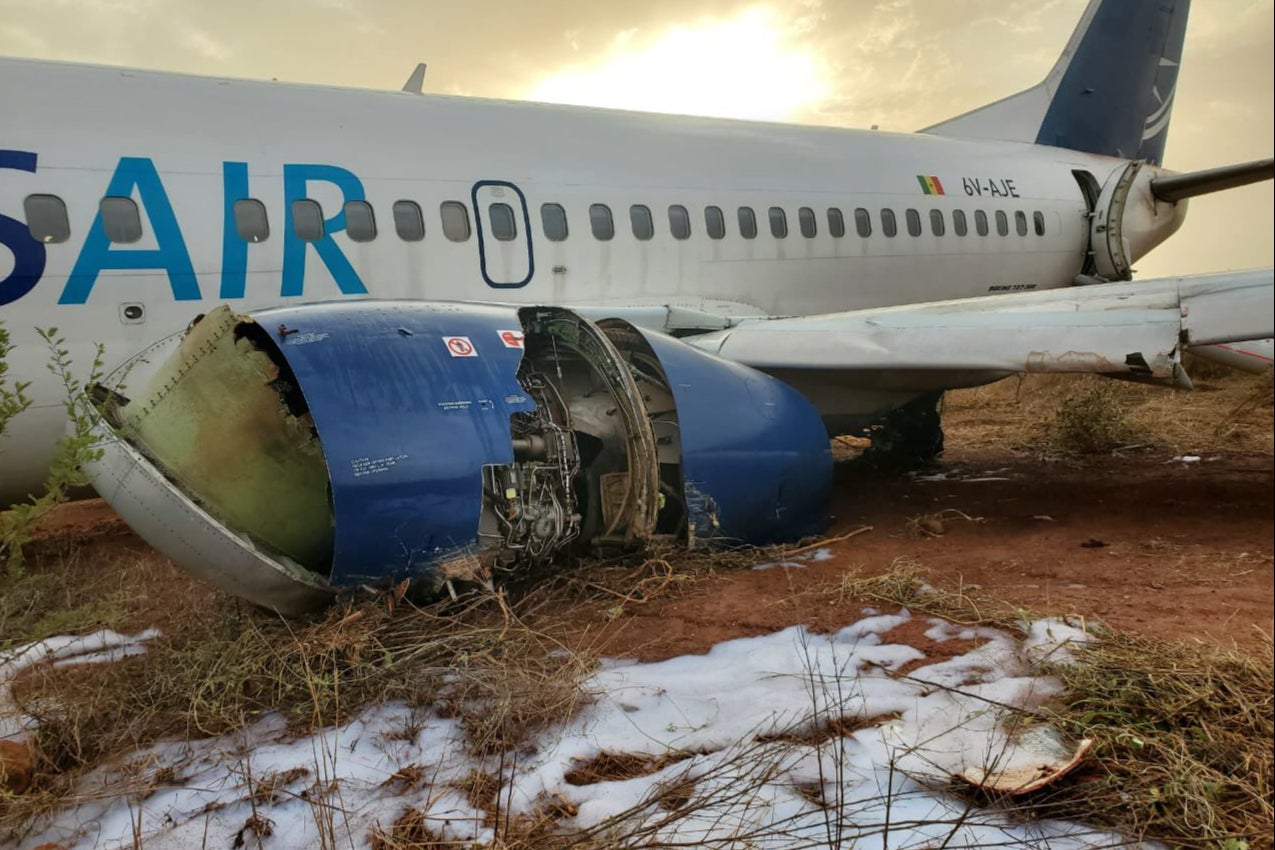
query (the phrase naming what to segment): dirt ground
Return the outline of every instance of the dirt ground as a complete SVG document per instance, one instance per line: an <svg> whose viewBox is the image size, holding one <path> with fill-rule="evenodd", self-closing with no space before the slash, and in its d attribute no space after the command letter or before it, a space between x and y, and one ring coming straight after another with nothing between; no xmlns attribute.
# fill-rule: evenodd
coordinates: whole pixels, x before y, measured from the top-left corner
<svg viewBox="0 0 1275 850"><path fill-rule="evenodd" d="M869 575L906 562L923 568L937 587L972 589L1033 611L1082 617L1158 638L1198 641L1267 654L1275 631L1272 569L1275 514L1269 407L1249 413L1250 429L1258 433L1235 450L1206 451L1183 459L1175 446L1141 447L1075 460L1052 459L1014 446L1016 432L1006 430L1021 410L1005 415L1007 400L1004 393L968 397L945 414L949 449L932 473L884 476L838 464L830 539L868 528L828 547L831 558L797 560L795 566L725 571L639 605L629 604L620 615L599 608L583 617L581 639L608 655L625 654L651 659L705 650L720 640L772 631L798 622L831 628L859 617L863 604L849 599L832 605L812 588L825 587L852 566ZM134 559L147 564L140 579L201 594L131 533L103 502L93 500L62 506L41 536L77 541L80 564L117 563ZM157 600L151 613L163 618L166 594L149 591Z"/></svg>
<svg viewBox="0 0 1275 850"><path fill-rule="evenodd" d="M797 622L830 628L854 619L861 607L856 601L830 606L825 595L803 592L835 580L851 564L872 575L905 561L922 566L938 588L976 590L1034 611L1099 620L1115 628L1172 640L1202 641L1254 652L1268 652L1273 628L1272 567L1272 460L1266 455L1230 455L1191 465L1149 453L1114 459L1099 467L1036 463L996 453L952 451L941 467L941 480L872 478L840 470L831 538L865 527L872 529L828 547L834 557L819 561L797 561L798 566L734 572L694 587L679 598L649 603L634 611L606 644L650 659L703 650L718 640L766 632ZM942 534L926 533L914 519L939 515Z"/></svg>

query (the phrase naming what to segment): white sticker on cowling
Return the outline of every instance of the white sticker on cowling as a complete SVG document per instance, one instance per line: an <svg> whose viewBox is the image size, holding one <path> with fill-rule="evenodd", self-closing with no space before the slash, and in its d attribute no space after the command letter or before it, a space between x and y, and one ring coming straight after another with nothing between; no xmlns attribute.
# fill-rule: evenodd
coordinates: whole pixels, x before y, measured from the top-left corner
<svg viewBox="0 0 1275 850"><path fill-rule="evenodd" d="M498 334L501 341L506 348L517 349L524 349L524 332L516 330L499 330Z"/></svg>
<svg viewBox="0 0 1275 850"><path fill-rule="evenodd" d="M454 357L478 357L477 353L473 344L469 337L465 336L444 336L443 340L449 353Z"/></svg>
<svg viewBox="0 0 1275 850"><path fill-rule="evenodd" d="M288 335L284 338L284 344L290 346L296 346L319 342L323 341L329 337L328 332L295 332Z"/></svg>

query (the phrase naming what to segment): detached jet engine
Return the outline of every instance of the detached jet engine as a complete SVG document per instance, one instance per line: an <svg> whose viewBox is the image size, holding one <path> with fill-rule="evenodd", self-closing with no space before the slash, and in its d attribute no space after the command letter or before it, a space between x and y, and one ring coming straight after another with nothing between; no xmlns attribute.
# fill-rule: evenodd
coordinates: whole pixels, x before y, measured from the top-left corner
<svg viewBox="0 0 1275 850"><path fill-rule="evenodd" d="M638 549L662 538L696 546L709 541L759 544L799 538L824 528L832 473L828 438L818 413L799 393L776 379L619 320L593 322L567 309L398 301L358 301L234 313L224 306L194 320L142 391L131 397L102 385L90 389L102 455L86 469L96 489L143 538L188 571L248 600L291 616L324 606L338 591L410 581L422 596L437 592L449 581L538 567L563 554Z"/></svg>

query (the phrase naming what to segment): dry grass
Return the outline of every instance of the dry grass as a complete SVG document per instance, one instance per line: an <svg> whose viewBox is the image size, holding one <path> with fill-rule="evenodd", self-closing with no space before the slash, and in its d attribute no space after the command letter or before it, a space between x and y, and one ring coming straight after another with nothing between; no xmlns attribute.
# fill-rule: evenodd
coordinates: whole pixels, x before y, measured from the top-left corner
<svg viewBox="0 0 1275 850"><path fill-rule="evenodd" d="M579 633L573 618L583 609L612 617L649 600L668 597L714 574L792 555L794 546L687 552L672 548L640 557L592 561L545 576L529 576L500 589L473 588L458 599L420 607L378 599L336 606L318 620L289 622L193 582L156 556L119 551L105 564L82 564L76 546L59 545L36 553L21 592L6 593L0 603L0 650L66 630L83 632L106 626L127 632L158 624L164 636L150 642L147 653L114 663L67 667L36 666L19 677L14 689L19 710L40 722L33 743L34 785L27 793L0 798L0 842L20 838L43 815L69 802L78 777L98 765L165 738L220 736L242 729L267 713L281 712L298 733L345 722L370 705L393 699L462 719L469 748L477 755L512 752L546 724L565 722L592 698L581 686L602 647L566 648L558 636ZM381 843L407 847L428 846L408 824L385 833ZM541 834L540 820L505 825L501 835ZM141 768L133 781L143 795L157 779Z"/></svg>
<svg viewBox="0 0 1275 850"><path fill-rule="evenodd" d="M1048 809L1082 814L1086 820L1114 825L1131 834L1153 836L1177 846L1218 847L1245 841L1252 850L1270 850L1275 829L1272 783L1275 776L1275 722L1271 646L1268 641L1264 659L1187 644L1160 643L1128 635L1114 635L1081 651L1077 663L1052 668L1068 688L1053 707L1053 720L1075 736L1096 739L1096 774L1087 783L1064 786L1039 802Z"/></svg>
<svg viewBox="0 0 1275 850"><path fill-rule="evenodd" d="M1077 651L1074 663L1052 665L1045 671L1060 678L1066 686L1064 694L1047 707L1044 716L1076 739L1094 738L1093 770L1080 781L1062 783L1029 799L1032 815L1066 818L1110 826L1129 835L1166 841L1173 846L1270 850L1275 829L1275 750L1275 662L1269 637L1260 657L1193 644L1157 641L1098 628L1101 638ZM925 572L914 564L902 563L885 575L864 577L848 572L839 587L827 589L828 594L895 604L954 622L1016 630L1036 615L975 592L938 590L925 581Z"/></svg>
<svg viewBox="0 0 1275 850"><path fill-rule="evenodd" d="M284 711L299 729L341 722L372 702L392 698L441 707L462 717L474 753L512 752L538 728L568 719L591 697L580 685L593 666L588 654L566 653L556 638L579 603L621 600L620 605L679 592L686 582L784 556L791 548L685 555L685 564L668 553L639 562L605 562L574 569L512 601L502 594L478 593L456 602L389 612L381 602L342 606L316 622L294 626L248 609L227 621L224 611L193 624L180 638L158 641L147 655L115 664L33 674L19 684L24 709L41 716L36 789L0 805L0 835L17 839L36 816L64 802L73 778L95 763L161 737L214 735L238 728L267 711ZM1025 801L1024 815L1075 818L1191 846L1219 846L1226 838L1268 848L1271 822L1272 661L1112 635L1081 654L1078 663L1053 670L1068 683L1067 697L1050 707L1051 719L1073 735L1096 737L1095 774ZM639 814L645 819L630 836L618 820L569 837L554 832L569 810L551 802L533 816L502 820L499 787L476 781L462 792L485 799L500 848L634 846L657 829L722 801L703 797L703 783L673 778ZM1031 613L975 592L936 590L916 565L901 562L885 575L865 577L850 573L824 592L832 598L893 604L960 623L1018 629ZM373 838L379 850L466 846L437 835L419 812L410 810ZM770 781L784 741L759 741L741 746L748 782ZM649 773L679 759L629 765L620 758L585 767L614 778ZM267 790L274 782L266 776L255 787Z"/></svg>
<svg viewBox="0 0 1275 850"><path fill-rule="evenodd" d="M1274 397L1271 372L1255 375L1204 369L1193 373L1201 375L1194 391L1176 391L1161 387L1126 383L1092 376L1046 375L1021 375L984 387L947 393L944 405L944 424L961 430L960 446L973 449L1008 448L1035 455L1102 453L1126 447L1156 447L1176 454L1236 451L1272 453L1271 405Z"/></svg>
<svg viewBox="0 0 1275 850"><path fill-rule="evenodd" d="M97 764L166 737L205 737L239 730L267 712L282 712L299 732L345 722L367 706L390 698L439 709L462 719L470 747L479 753L514 750L544 723L564 721L589 699L580 684L593 667L588 652L565 653L551 636L553 615L538 608L545 600L530 596L517 605L491 594L475 594L456 602L418 608L400 606L392 616L380 601L336 607L319 621L295 625L253 609L240 609L238 616L193 616L180 633L154 641L146 654L112 664L66 668L36 667L21 676L14 689L19 709L40 721L34 740L35 783L31 792L4 800L0 808L0 839L19 837L39 815L67 799L76 777Z"/></svg>
<svg viewBox="0 0 1275 850"><path fill-rule="evenodd" d="M904 559L897 559L886 573L866 577L854 570L846 571L837 585L823 589L823 593L838 604L843 604L849 599L897 605L915 613L929 614L956 624L998 627L1013 632L1021 632L1024 624L1041 615L972 589L941 590L931 585L926 579L926 570L918 564Z"/></svg>

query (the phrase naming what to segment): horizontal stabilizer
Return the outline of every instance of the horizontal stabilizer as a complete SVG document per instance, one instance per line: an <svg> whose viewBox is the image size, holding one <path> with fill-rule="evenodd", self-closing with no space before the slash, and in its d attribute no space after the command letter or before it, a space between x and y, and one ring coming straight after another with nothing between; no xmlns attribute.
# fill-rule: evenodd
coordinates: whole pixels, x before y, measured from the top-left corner
<svg viewBox="0 0 1275 850"><path fill-rule="evenodd" d="M1156 198L1162 201L1173 203L1192 197L1242 186L1275 178L1275 159L1268 158L1258 161L1157 178L1151 182L1150 189Z"/></svg>
<svg viewBox="0 0 1275 850"><path fill-rule="evenodd" d="M1133 378L1184 382L1178 363L1181 346L1259 339L1275 335L1275 280L1271 269L1071 288L1024 294L1001 295L799 318L745 321L736 327L687 340L718 355L764 370L796 370L968 372L1088 372Z"/></svg>
<svg viewBox="0 0 1275 850"><path fill-rule="evenodd" d="M1191 347L1191 353L1196 356L1235 369L1247 372L1260 374L1270 370L1275 362L1275 339L1268 338L1259 340L1241 341L1211 345L1200 345Z"/></svg>

